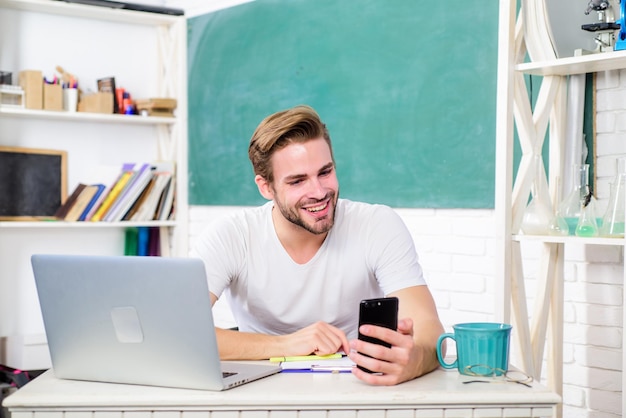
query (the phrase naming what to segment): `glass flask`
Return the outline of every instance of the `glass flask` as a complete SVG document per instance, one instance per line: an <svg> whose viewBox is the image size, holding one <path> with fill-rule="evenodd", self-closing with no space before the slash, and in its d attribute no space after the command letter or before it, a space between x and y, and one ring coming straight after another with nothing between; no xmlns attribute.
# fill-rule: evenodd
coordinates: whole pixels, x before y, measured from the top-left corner
<svg viewBox="0 0 626 418"><path fill-rule="evenodd" d="M616 160L616 175L611 185L610 196L607 209L602 219L602 223L600 229L600 235L608 237L624 237L625 206L626 192L626 158L623 157Z"/></svg>
<svg viewBox="0 0 626 418"><path fill-rule="evenodd" d="M575 236L586 237L593 237L599 234L594 207L591 203L593 197L590 191L585 197L581 203L581 207L580 214L577 224L575 232Z"/></svg>
<svg viewBox="0 0 626 418"><path fill-rule="evenodd" d="M569 235L569 227L567 223L558 210L557 210L551 221L549 225L548 230L549 235L556 236L565 236Z"/></svg>
<svg viewBox="0 0 626 418"><path fill-rule="evenodd" d="M549 235L556 236L565 236L569 235L569 228L566 221L562 216L558 207L557 207L549 225ZM560 186L560 177L555 180L557 183L557 190Z"/></svg>
<svg viewBox="0 0 626 418"><path fill-rule="evenodd" d="M544 235L549 233L551 222L551 214L548 208L541 202L536 193L533 190L531 202L526 207L523 218L521 228L524 234L531 235Z"/></svg>
<svg viewBox="0 0 626 418"><path fill-rule="evenodd" d="M585 209L585 217L595 216L596 210L595 211L596 201L591 192L589 185L589 164L574 165L574 188L559 205L558 212L568 225L568 235L576 235L576 231L583 208ZM596 226L596 234L597 232L597 222L594 217L593 221ZM588 196L589 200L586 205L583 205Z"/></svg>

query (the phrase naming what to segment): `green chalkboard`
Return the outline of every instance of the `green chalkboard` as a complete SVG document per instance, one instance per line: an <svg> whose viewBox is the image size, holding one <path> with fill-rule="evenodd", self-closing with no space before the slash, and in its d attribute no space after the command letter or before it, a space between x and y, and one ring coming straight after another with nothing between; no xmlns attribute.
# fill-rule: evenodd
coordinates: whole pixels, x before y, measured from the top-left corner
<svg viewBox="0 0 626 418"><path fill-rule="evenodd" d="M495 133L498 0L454 0L447 2L427 2L411 0L258 0L253 2L188 19L189 155L189 197L191 205L256 205L263 201L256 188L247 154L248 141L259 122L268 114L300 104L307 104L315 108L327 125L333 141L342 197L399 207L446 208L494 208Z"/></svg>

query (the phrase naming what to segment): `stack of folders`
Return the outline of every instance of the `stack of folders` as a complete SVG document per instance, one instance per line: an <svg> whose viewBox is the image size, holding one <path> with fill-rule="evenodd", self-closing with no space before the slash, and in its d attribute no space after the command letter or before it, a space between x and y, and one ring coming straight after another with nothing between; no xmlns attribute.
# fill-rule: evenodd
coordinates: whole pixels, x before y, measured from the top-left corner
<svg viewBox="0 0 626 418"><path fill-rule="evenodd" d="M79 183L55 214L56 219L67 221L103 221L107 222L167 220L172 219L173 215L175 188L175 164L171 160L151 163L125 163L112 180L101 184L91 184Z"/></svg>

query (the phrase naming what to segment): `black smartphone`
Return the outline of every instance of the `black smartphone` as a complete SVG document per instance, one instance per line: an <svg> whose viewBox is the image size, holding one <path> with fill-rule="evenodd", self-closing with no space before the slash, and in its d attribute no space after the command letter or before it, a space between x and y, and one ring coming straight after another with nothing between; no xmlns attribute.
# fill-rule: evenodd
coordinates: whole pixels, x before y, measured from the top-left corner
<svg viewBox="0 0 626 418"><path fill-rule="evenodd" d="M388 328L393 330L397 330L398 312L398 299L395 297L386 297L384 298L369 299L360 301L359 318L359 326L366 324L375 325ZM379 339L363 335L359 331L358 339L372 343L390 347L391 345ZM357 366L362 370L369 373L373 372L361 366Z"/></svg>

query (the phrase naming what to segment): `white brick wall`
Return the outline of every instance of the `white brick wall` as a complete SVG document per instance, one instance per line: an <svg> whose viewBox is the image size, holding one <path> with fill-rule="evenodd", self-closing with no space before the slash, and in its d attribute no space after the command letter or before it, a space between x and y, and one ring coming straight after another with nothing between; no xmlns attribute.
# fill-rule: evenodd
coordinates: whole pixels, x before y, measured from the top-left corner
<svg viewBox="0 0 626 418"><path fill-rule="evenodd" d="M596 80L597 93L596 98L596 150L597 160L596 165L597 187L596 198L606 200L602 206L603 210L610 193L609 183L615 175L615 165L616 157L626 156L626 70L615 70L597 73Z"/></svg>
<svg viewBox="0 0 626 418"><path fill-rule="evenodd" d="M564 339L567 353L571 353L571 357L565 356L564 367L564 417L574 416L600 418L622 416L622 357L624 254L623 247L613 246L576 246L566 247L567 266L566 271L565 296L566 312L572 312L565 317ZM605 210L610 191L609 183L615 175L615 162L617 157L626 156L626 69L596 73L596 167L597 185L596 196L599 200L599 207Z"/></svg>
<svg viewBox="0 0 626 418"><path fill-rule="evenodd" d="M623 302L623 246L567 245L565 254L564 359L564 417L611 418L621 416L621 393ZM494 295L494 214L492 210L461 210L397 209L413 236L426 277L438 307L440 316L447 331L457 322L494 320L494 313L498 295ZM597 195L600 207L604 210L609 194L609 182L615 174L615 157L626 154L626 70L599 73L597 77L597 111L596 172L598 179ZM226 207L191 207L190 212L190 244L206 222L233 209ZM531 304L535 293L534 279L539 252L531 243L524 243L524 268L528 278L527 295ZM226 305L216 308L216 321L228 326L233 324Z"/></svg>

